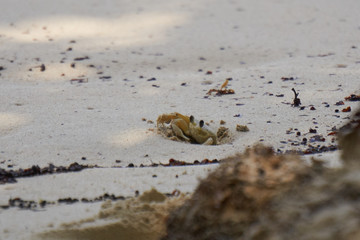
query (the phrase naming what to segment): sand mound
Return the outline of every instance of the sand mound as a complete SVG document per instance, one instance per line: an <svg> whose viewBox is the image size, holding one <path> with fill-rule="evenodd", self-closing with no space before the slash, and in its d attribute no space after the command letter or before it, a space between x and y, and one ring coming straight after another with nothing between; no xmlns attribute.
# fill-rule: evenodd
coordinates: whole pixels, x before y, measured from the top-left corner
<svg viewBox="0 0 360 240"><path fill-rule="evenodd" d="M80 222L72 222L64 224L62 229L44 233L39 236L43 239L79 239L96 240L105 239L109 240L128 239L143 239L145 240L158 239L165 234L166 227L165 220L169 212L183 203L187 197L184 195L170 198L153 189L140 195L142 196L112 203L110 200L104 203L100 212L92 218L85 219ZM102 225L98 225L100 221L104 221ZM92 224L96 222L96 227Z"/></svg>

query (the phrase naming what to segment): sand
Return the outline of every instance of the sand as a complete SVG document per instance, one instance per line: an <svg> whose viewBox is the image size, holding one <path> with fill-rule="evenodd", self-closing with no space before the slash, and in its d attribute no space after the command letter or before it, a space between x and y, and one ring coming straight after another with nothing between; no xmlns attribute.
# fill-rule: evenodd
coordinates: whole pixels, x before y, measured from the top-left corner
<svg viewBox="0 0 360 240"><path fill-rule="evenodd" d="M178 168L139 168L140 164L167 163L171 158L191 163L197 160L227 158L258 142L272 145L276 152L295 151L308 151L308 144L328 147L337 145L336 138L332 133L347 121L352 112L342 112L346 107L356 108L356 102L344 101L351 94L359 94L359 60L360 18L358 1L285 1L184 1L178 2L160 1L65 1L53 2L40 0L22 1L1 1L3 12L0 18L0 167L7 170L50 165L67 166L74 162L100 167L79 172L48 175L17 179L17 183L0 185L0 201L2 206L7 205L9 199L17 197L28 201L56 201L68 197L94 199L107 193L125 197L134 197L137 191L141 194L153 187L162 193L171 193L176 189L189 194L196 188L199 178L204 178L216 165L193 166ZM56 204L34 210L20 210L14 207L0 210L0 239L29 239L39 233L60 227L62 223L80 220L98 213L101 202L92 203ZM204 120L214 132L221 126L228 127L234 140L222 145L208 146L172 141L157 133L156 120L159 114L178 112ZM211 89L218 89L226 78L232 78L228 85L236 94L219 96L205 94ZM316 155L327 160L330 166L337 166L339 150ZM303 109L290 106L294 98L293 87L298 93ZM236 132L236 125L246 125L250 132ZM335 105L342 100L345 105ZM136 168L126 168L133 163ZM309 133L310 127L317 133ZM308 142L302 145L304 137Z"/></svg>

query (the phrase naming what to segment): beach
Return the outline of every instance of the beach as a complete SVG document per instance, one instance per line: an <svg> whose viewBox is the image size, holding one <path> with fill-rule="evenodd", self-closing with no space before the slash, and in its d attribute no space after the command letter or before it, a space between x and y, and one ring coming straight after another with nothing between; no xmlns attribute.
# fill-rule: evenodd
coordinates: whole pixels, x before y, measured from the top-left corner
<svg viewBox="0 0 360 240"><path fill-rule="evenodd" d="M336 134L358 107L358 102L349 100L352 94L359 95L360 83L360 16L358 12L360 5L357 1L278 1L158 1L106 1L84 0L78 1L6 0L1 2L4 12L0 18L0 168L7 172L15 171L22 176L8 179L0 184L0 239L51 239L45 232L62 230L64 225L97 216L106 202L130 201L152 189L170 198L193 193L199 181L217 168L221 160L242 152L258 142L270 146L279 154L290 152L300 154L307 165L313 157L323 159L331 169L341 166ZM221 126L228 130L227 140L216 145L202 145L168 139L158 132L157 120L160 115L176 112L202 120L215 134ZM223 89L232 90L233 94L216 94L227 78L229 83ZM91 224L95 226L106 225L106 220L96 218ZM236 131L238 125L247 126L249 131ZM295 92L302 103L294 106ZM73 239L67 235L63 239Z"/></svg>

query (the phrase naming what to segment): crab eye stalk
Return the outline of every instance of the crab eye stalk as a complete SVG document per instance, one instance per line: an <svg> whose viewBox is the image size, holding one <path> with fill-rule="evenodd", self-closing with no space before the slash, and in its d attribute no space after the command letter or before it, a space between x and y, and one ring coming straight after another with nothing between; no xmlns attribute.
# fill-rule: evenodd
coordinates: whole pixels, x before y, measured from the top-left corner
<svg viewBox="0 0 360 240"><path fill-rule="evenodd" d="M201 128L204 126L204 121L202 120L200 120L199 125Z"/></svg>
<svg viewBox="0 0 360 240"><path fill-rule="evenodd" d="M191 115L190 118L190 122L194 122L194 116Z"/></svg>

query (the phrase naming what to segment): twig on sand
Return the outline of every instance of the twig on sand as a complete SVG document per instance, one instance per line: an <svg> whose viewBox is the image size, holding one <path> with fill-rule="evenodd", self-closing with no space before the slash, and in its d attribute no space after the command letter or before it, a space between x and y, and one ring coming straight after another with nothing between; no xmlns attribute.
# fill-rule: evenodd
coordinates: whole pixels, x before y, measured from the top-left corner
<svg viewBox="0 0 360 240"><path fill-rule="evenodd" d="M296 92L294 88L290 89L293 91L295 96L293 102L292 106L297 107L301 105L301 102L299 98L298 97L299 93Z"/></svg>

